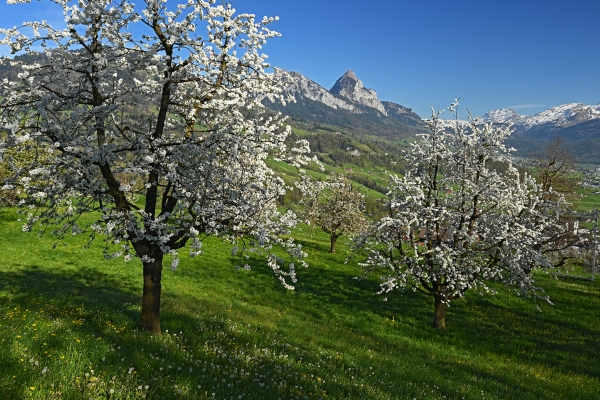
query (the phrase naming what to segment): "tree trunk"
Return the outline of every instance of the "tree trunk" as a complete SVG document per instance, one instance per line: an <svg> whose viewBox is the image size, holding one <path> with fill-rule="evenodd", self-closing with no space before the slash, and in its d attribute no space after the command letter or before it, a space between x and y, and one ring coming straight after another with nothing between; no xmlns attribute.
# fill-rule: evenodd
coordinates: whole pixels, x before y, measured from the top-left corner
<svg viewBox="0 0 600 400"><path fill-rule="evenodd" d="M162 274L162 268L163 254L158 250L152 256L154 262L143 263L143 281L144 279L142 306L141 319L141 329L152 333L161 334L160 319L161 278Z"/></svg>
<svg viewBox="0 0 600 400"><path fill-rule="evenodd" d="M340 235L336 235L332 233L330 236L330 253L335 253L335 247L337 239Z"/></svg>
<svg viewBox="0 0 600 400"><path fill-rule="evenodd" d="M434 319L432 325L432 327L443 330L446 330L445 311L445 305L442 301L442 297L435 296L435 310Z"/></svg>

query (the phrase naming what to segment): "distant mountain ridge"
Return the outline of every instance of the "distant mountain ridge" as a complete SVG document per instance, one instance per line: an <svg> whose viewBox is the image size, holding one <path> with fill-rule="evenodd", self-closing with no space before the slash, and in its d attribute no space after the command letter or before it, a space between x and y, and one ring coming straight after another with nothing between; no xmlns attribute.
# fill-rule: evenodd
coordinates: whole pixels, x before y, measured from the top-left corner
<svg viewBox="0 0 600 400"><path fill-rule="evenodd" d="M393 141L415 136L416 134L426 132L427 128L422 118L411 109L393 102L379 100L374 89L368 89L352 70L348 70L338 79L329 91L298 72L286 72L285 90L296 98L296 102L290 102L286 104L265 102L265 106L290 116L291 121L307 122L317 131L322 129L335 131L341 129L372 137L379 137ZM537 114L528 116L520 115L511 108L504 108L490 111L481 117L481 121L499 124L511 124L515 132L506 142L517 149L517 154L523 156L531 156L545 147L549 141L560 135L564 138L572 152L583 162L600 163L600 105L588 105L581 103L572 103L553 107ZM0 66L0 79L17 80L19 69L7 63ZM44 54L15 56L15 59L30 64L44 57Z"/></svg>
<svg viewBox="0 0 600 400"><path fill-rule="evenodd" d="M332 88L328 90L298 72L293 71L285 73L285 91L294 97L297 101L288 103L284 106L280 103L265 103L268 107L284 113L295 119L305 122L333 125L359 133L385 137L393 140L411 136L424 131L425 125L421 117L411 109L392 102L378 100L376 90L366 88L362 82L352 70L348 70L335 83Z"/></svg>
<svg viewBox="0 0 600 400"><path fill-rule="evenodd" d="M395 103L378 99L376 91L365 86L352 70L348 70L335 83L332 88L328 90L298 72L288 72L285 90L295 98L297 102L289 102L284 106L280 103L265 103L268 107L290 116L292 121L308 122L316 127L337 127L361 134L381 137L392 141L414 136L427 130L424 120L411 109ZM571 151L583 162L600 163L600 106L590 106L580 103L574 103L554 107L531 116L520 115L510 108L492 110L479 119L483 122L506 125L511 124L515 132L507 141L508 145L515 147L518 155L527 157L535 154L545 147L549 141L560 135L566 140ZM444 121L449 127L452 121Z"/></svg>
<svg viewBox="0 0 600 400"><path fill-rule="evenodd" d="M341 109L353 112L358 112L356 106L343 99L338 98L315 82L295 71L292 71L288 73L291 79L287 84L286 91L294 95L299 95L310 100L320 102L334 109Z"/></svg>
<svg viewBox="0 0 600 400"><path fill-rule="evenodd" d="M482 122L501 124L512 124L516 132L526 137L549 140L560 134L565 140L571 142L592 139L600 139L600 105L593 106L580 103L572 103L553 107L534 115L523 116L519 115L512 109L506 108L490 111L482 117Z"/></svg>

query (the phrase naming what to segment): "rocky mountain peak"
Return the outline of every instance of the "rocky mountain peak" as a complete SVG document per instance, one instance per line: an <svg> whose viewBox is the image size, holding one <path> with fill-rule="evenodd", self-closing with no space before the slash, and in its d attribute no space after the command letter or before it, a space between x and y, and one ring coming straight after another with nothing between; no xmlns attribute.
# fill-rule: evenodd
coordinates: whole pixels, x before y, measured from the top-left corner
<svg viewBox="0 0 600 400"><path fill-rule="evenodd" d="M297 72L292 71L288 73L289 80L286 81L286 91L294 96L306 98L310 100L320 102L332 108L346 110L352 112L356 112L356 107L350 103L333 95L325 89L315 82L309 79Z"/></svg>
<svg viewBox="0 0 600 400"><path fill-rule="evenodd" d="M378 98L375 90L365 88L361 80L357 78L355 74L352 70L349 70L337 80L329 92L333 94L347 99L357 104L375 109L387 116L387 112L384 106Z"/></svg>
<svg viewBox="0 0 600 400"><path fill-rule="evenodd" d="M342 78L346 77L351 79L358 80L358 79L352 70L348 70L342 77Z"/></svg>

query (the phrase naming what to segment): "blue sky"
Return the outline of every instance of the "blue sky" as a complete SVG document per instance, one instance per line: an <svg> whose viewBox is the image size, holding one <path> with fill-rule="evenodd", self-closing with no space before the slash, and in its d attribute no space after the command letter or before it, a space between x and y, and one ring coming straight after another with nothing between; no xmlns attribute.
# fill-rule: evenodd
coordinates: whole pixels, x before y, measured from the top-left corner
<svg viewBox="0 0 600 400"><path fill-rule="evenodd" d="M553 1L509 0L400 1L396 0L344 1L232 0L238 11L270 16L277 15L282 18L271 27L284 35L273 40L264 48L272 65L299 72L328 89L347 69L352 69L367 87L376 89L379 99L393 101L413 109L423 117L429 116L431 106L438 109L448 106L456 96L461 98L461 110L467 108L476 116L493 109L511 107L521 114L533 114L553 106L575 102L597 105L600 101L600 0ZM9 6L3 0L0 6L1 26L19 25L25 19L46 19L50 21L61 21L60 10L46 2Z"/></svg>

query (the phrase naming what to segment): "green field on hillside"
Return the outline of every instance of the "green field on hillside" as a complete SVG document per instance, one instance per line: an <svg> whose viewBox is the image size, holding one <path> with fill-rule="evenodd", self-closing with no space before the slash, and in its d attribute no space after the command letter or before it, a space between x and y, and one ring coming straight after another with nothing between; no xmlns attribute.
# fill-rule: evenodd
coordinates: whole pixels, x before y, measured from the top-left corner
<svg viewBox="0 0 600 400"><path fill-rule="evenodd" d="M13 399L454 399L600 399L600 281L558 280L539 272L537 282L546 289L555 305L536 304L510 294L503 287L495 297L482 297L473 292L448 308L448 332L430 329L434 303L425 296L409 291L384 298L375 294L379 287L376 279L357 280L359 256L344 264L349 249L341 243L338 254L329 255L327 238L316 231L300 228L295 234L309 254L309 268L299 270L296 291L287 291L278 283L263 259L251 259L252 271L238 270L227 245L213 239L204 241L206 254L193 259L183 256L178 270L163 272L162 336L150 336L137 330L141 295L141 264L137 261L103 260L101 240L84 250L84 238L76 237L52 250L52 238L23 232L14 209L0 209L0 343L0 398Z"/></svg>
<svg viewBox="0 0 600 400"><path fill-rule="evenodd" d="M582 211L589 211L597 209L600 209L600 191L594 190L587 190L583 195L582 199L577 208Z"/></svg>

